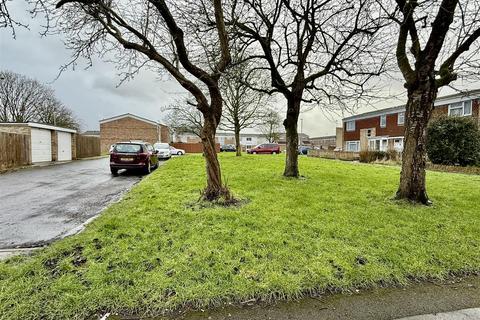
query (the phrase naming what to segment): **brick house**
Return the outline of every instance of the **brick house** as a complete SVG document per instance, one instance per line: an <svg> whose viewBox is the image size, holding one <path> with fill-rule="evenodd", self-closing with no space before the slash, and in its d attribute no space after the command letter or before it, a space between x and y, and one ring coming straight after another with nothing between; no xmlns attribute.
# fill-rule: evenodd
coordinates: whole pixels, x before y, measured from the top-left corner
<svg viewBox="0 0 480 320"><path fill-rule="evenodd" d="M100 139L102 152L108 152L111 145L120 141L139 140L151 143L152 144L158 142L170 142L169 128L166 126L157 122L128 113L120 115L102 120L100 120Z"/></svg>
<svg viewBox="0 0 480 320"><path fill-rule="evenodd" d="M342 119L342 128L337 128L337 149L341 144L343 151L351 151L355 152L367 150L379 150L383 151L392 150L402 151L404 139L405 105L402 105L352 116ZM434 104L434 109L432 117L442 115L474 117L480 125L479 109L480 107L480 89L476 89L465 93L454 94L437 98Z"/></svg>

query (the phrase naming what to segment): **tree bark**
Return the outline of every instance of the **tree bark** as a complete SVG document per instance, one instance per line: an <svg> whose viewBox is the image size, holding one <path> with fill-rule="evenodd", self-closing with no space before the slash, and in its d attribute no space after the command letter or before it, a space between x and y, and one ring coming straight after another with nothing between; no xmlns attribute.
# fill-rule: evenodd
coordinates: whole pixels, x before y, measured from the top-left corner
<svg viewBox="0 0 480 320"><path fill-rule="evenodd" d="M427 157L426 152L426 129L432 114L437 93L437 89L434 84L431 84L408 91L408 100L406 108L405 138L402 156L402 166L399 189L396 194L396 199L405 199L415 203L430 204L426 190L426 174L425 170Z"/></svg>
<svg viewBox="0 0 480 320"><path fill-rule="evenodd" d="M204 198L211 201L217 199L222 196L225 190L222 185L220 165L217 156L215 138L217 124L215 118L212 116L208 117L204 115L204 124L201 133L201 138L203 146L203 150L206 163L207 182L207 186L204 192Z"/></svg>
<svg viewBox="0 0 480 320"><path fill-rule="evenodd" d="M235 142L236 152L236 156L241 156L241 151L240 134L240 129L238 124L235 124L235 130L234 128L235 134Z"/></svg>
<svg viewBox="0 0 480 320"><path fill-rule="evenodd" d="M287 101L288 106L286 118L283 123L286 131L286 160L284 172L284 177L292 177L297 178L299 177L298 160L298 136L297 125L300 111L301 95L298 99L294 97L288 98Z"/></svg>

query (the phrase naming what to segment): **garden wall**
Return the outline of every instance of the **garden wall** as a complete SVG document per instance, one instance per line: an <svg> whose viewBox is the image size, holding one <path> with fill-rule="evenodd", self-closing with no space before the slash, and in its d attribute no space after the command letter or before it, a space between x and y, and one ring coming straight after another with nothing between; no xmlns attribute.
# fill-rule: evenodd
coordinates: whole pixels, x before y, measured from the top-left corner
<svg viewBox="0 0 480 320"><path fill-rule="evenodd" d="M350 161L359 160L360 156L358 152L337 151L329 150L309 150L308 152L308 156L313 157L317 157L331 159L343 160Z"/></svg>

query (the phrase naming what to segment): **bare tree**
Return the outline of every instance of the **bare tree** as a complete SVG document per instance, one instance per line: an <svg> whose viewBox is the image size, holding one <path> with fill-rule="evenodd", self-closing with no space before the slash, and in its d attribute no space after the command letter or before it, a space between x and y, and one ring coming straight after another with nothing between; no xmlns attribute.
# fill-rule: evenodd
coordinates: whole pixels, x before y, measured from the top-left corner
<svg viewBox="0 0 480 320"><path fill-rule="evenodd" d="M430 203L426 190L425 177L426 153L426 128L434 108L434 104L439 88L450 84L457 79L459 73L464 76L477 79L480 74L480 45L478 40L480 36L480 8L477 1L442 0L438 1L395 0L396 10L391 14L391 18L398 23L399 28L396 54L398 66L405 80L405 87L409 93L406 108L405 139L399 188L396 195L397 199L407 199L411 201L426 204ZM407 53L407 45L411 46Z"/></svg>
<svg viewBox="0 0 480 320"><path fill-rule="evenodd" d="M22 75L7 71L0 71L0 109L1 107L0 121L5 122L23 122L34 121L36 114L36 107L54 95L51 89L47 88L35 80Z"/></svg>
<svg viewBox="0 0 480 320"><path fill-rule="evenodd" d="M35 121L42 123L71 129L80 130L80 122L71 110L64 105L58 100L53 97L46 100L38 107L36 112Z"/></svg>
<svg viewBox="0 0 480 320"><path fill-rule="evenodd" d="M22 21L17 17L14 16L11 11L11 7L9 3L12 0L0 0L0 28L6 28L10 29L14 38L17 35L15 31L16 27L28 28L28 24ZM23 0L26 7L26 10L32 18L40 14L44 16L45 20L45 24L44 25L45 29L44 33L48 30L49 22L49 18L48 11L46 5L46 1L42 0Z"/></svg>
<svg viewBox="0 0 480 320"><path fill-rule="evenodd" d="M215 149L215 133L221 117L223 101L219 86L219 81L230 62L229 42L225 25L223 9L221 0L190 2L191 1L143 0L124 1L120 0L61 0L56 6L61 9L57 23L58 28L67 35L67 46L73 50L74 57L86 57L90 59L92 55L115 57L121 68L126 70L128 78L144 67L149 67L158 71L164 70L195 98L197 107L205 119L201 134L206 164L207 184L202 197L207 200L215 200L222 197L230 197L229 191L222 183L221 172ZM204 65L205 57L204 47L217 52L216 59L208 61L208 65ZM195 81L201 82L202 86L197 85ZM215 21L213 25L205 21Z"/></svg>
<svg viewBox="0 0 480 320"><path fill-rule="evenodd" d="M280 138L281 124L282 120L280 114L275 110L270 108L262 112L260 121L258 127L261 132L266 139L271 143L276 142Z"/></svg>
<svg viewBox="0 0 480 320"><path fill-rule="evenodd" d="M244 0L234 9L228 23L237 28L239 36L252 54L250 59L257 62L257 67L251 72L265 72L270 75L271 87L266 89L252 84L251 87L270 94L277 92L282 94L287 101L286 117L283 122L287 137L287 154L284 175L290 177L298 177L298 136L297 125L302 103L329 104L336 104L340 107L345 107L351 101L355 101L367 95L365 85L370 78L384 71L384 57L379 47L383 46L383 39L378 31L383 25L383 20L373 0L342 0L338 1L312 0L305 1L287 0L254 1Z"/></svg>
<svg viewBox="0 0 480 320"><path fill-rule="evenodd" d="M201 138L202 131L203 125L203 115L198 109L195 103L187 99L183 99L185 100L180 100L162 109L166 112L165 121L172 133L177 135L187 133L193 134Z"/></svg>
<svg viewBox="0 0 480 320"><path fill-rule="evenodd" d="M7 71L0 71L0 122L20 122L18 123L33 121L53 125L75 129L79 129L79 122L76 118L71 110L66 107L56 98L53 90L35 80L19 74Z"/></svg>
<svg viewBox="0 0 480 320"><path fill-rule="evenodd" d="M242 63L228 70L227 74L224 78L221 85L225 109L223 114L221 127L229 131L233 131L235 136L236 155L241 157L240 132L244 129L254 127L259 121L261 117L261 111L267 104L268 95L262 92L256 90L252 90L245 80L249 70L249 63ZM262 80L258 77L255 79L249 79L250 82L257 82Z"/></svg>

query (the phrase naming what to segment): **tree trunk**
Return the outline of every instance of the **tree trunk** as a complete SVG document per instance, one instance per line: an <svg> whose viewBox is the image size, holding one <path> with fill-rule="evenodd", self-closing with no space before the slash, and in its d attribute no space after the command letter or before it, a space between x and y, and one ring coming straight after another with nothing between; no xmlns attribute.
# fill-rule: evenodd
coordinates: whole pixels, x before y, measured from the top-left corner
<svg viewBox="0 0 480 320"><path fill-rule="evenodd" d="M240 134L240 129L236 124L235 131L235 140L236 152L236 156L241 156L241 151Z"/></svg>
<svg viewBox="0 0 480 320"><path fill-rule="evenodd" d="M215 139L216 129L216 122L212 115L211 117L204 117L204 124L201 133L201 137L203 146L203 150L206 163L207 181L207 186L203 194L204 199L210 201L215 200L224 195L225 189L222 185L220 165L217 156Z"/></svg>
<svg viewBox="0 0 480 320"><path fill-rule="evenodd" d="M300 108L301 99L289 98L288 103L287 116L283 123L286 131L286 160L284 174L282 174L286 177L293 177L298 178L299 174L298 163L298 135L297 126Z"/></svg>
<svg viewBox="0 0 480 320"><path fill-rule="evenodd" d="M426 129L432 113L437 92L435 85L432 85L419 88L413 90L409 90L406 109L405 134L404 147L402 155L402 168L399 188L396 194L396 199L405 199L415 203L430 204L426 190L426 174L425 170L426 164Z"/></svg>

